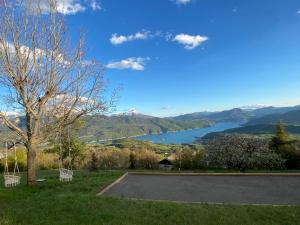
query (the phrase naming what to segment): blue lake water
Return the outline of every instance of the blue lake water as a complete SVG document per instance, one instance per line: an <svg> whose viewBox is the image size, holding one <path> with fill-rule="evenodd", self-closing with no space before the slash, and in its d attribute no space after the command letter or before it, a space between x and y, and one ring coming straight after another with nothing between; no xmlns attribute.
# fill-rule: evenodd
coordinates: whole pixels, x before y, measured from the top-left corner
<svg viewBox="0 0 300 225"><path fill-rule="evenodd" d="M196 140L197 137L202 137L209 133L214 132L219 132L228 129L240 127L240 123L218 123L213 126L204 128L198 128L189 130L185 130L174 132L147 135L135 137L133 139L137 140L146 141L150 141L154 143L171 144L176 144L191 143Z"/></svg>

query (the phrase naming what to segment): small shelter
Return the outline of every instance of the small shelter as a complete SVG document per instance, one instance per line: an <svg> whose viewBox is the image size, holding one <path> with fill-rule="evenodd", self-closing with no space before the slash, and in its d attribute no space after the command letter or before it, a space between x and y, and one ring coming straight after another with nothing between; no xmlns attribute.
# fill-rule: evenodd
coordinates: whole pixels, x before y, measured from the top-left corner
<svg viewBox="0 0 300 225"><path fill-rule="evenodd" d="M169 158L166 158L164 159L159 162L159 168L162 169L168 169L170 170L174 168L174 164L173 163Z"/></svg>

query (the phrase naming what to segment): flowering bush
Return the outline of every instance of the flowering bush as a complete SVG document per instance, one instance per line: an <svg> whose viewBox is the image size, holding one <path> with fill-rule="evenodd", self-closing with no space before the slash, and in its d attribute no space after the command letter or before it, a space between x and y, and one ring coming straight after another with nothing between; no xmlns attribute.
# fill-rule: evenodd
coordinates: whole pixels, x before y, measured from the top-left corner
<svg viewBox="0 0 300 225"><path fill-rule="evenodd" d="M282 168L284 164L284 161L281 156L274 151L269 148L268 142L262 139L245 137L233 135L224 135L210 142L207 147L206 157L209 167L218 168L241 169L239 170L254 169L273 169Z"/></svg>

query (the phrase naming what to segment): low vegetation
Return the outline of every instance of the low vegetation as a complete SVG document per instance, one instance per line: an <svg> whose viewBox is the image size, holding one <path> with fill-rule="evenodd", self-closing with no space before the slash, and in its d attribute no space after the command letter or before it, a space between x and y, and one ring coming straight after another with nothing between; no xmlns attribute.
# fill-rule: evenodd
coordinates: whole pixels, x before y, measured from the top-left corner
<svg viewBox="0 0 300 225"><path fill-rule="evenodd" d="M210 142L207 148L205 160L208 164L208 167L217 168L239 169L239 170L243 171L251 169L280 169L284 168L285 161L283 157L274 150L269 148L269 142L263 139L244 137L232 135L226 135L221 137Z"/></svg>

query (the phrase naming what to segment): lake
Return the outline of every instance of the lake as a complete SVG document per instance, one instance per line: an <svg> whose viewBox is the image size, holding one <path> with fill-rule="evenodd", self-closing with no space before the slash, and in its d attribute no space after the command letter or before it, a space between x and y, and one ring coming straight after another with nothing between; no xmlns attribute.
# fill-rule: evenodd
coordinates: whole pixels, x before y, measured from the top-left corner
<svg viewBox="0 0 300 225"><path fill-rule="evenodd" d="M145 135L132 138L136 140L146 141L150 141L154 143L171 144L178 144L191 143L196 140L196 138L205 136L207 134L213 132L219 132L228 129L240 127L240 123L218 123L214 125L214 126L202 128L198 128L189 130L184 130L180 131L172 132L157 134Z"/></svg>

